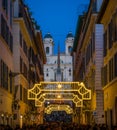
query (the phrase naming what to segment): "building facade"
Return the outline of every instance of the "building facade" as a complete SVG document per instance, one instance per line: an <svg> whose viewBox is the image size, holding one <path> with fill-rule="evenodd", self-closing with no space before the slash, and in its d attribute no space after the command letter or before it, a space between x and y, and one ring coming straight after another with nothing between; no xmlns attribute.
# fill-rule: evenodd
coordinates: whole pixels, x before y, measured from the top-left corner
<svg viewBox="0 0 117 130"><path fill-rule="evenodd" d="M117 126L117 1L115 0L110 0L108 1L104 0L100 13L98 17L98 23L103 24L104 28L104 49L103 54L104 60L103 58L102 76L102 83L104 94L104 103L105 121L107 125L108 125L111 130L113 126Z"/></svg>
<svg viewBox="0 0 117 130"><path fill-rule="evenodd" d="M13 121L12 116L12 96L13 88L12 88L10 79L9 74L10 71L13 71L14 67L13 62L13 32L12 28L13 14L12 10L13 8L13 2L10 0L6 1L2 0L0 0L0 123L3 124L8 124Z"/></svg>
<svg viewBox="0 0 117 130"><path fill-rule="evenodd" d="M34 111L38 113L38 109L35 109L34 103L28 101L27 98L27 92L28 88L32 88L35 83L39 82L44 80L43 74L43 64L45 63L46 59L43 43L41 31L37 30L36 26L32 20L28 8L22 0L14 0L16 1L8 0L1 0L0 7L0 17L1 15L0 22L1 26L0 27L0 41L1 45L0 50L0 79L1 77L0 84L0 92L2 92L0 98L1 102L0 107L0 123L3 124L8 124L14 127L19 124L21 128L24 122L26 124L30 124L35 121L34 120L34 115L30 112Z"/></svg>
<svg viewBox="0 0 117 130"><path fill-rule="evenodd" d="M44 38L44 46L46 54L47 61L45 65L44 66L44 81L47 82L72 82L73 80L73 70L72 61L71 50L73 46L74 38L71 32L69 32L66 37L65 42L65 53L61 53L60 51L60 47L58 44L58 50L57 55L54 55L53 50L54 52L54 42L52 37L50 33L46 34ZM71 115L67 115L64 111L53 111L50 115L46 114L44 114L44 119L47 121L64 121L66 122L72 120L72 116ZM70 106L73 106L73 102L72 101L54 100L46 100L44 104L49 106L49 104L53 104L57 105L62 104L66 104ZM61 98L61 94L59 92L57 96L59 99L59 95ZM46 86L51 89L52 85ZM65 116L60 117L61 114ZM69 87L69 84L68 86L65 87Z"/></svg>
<svg viewBox="0 0 117 130"><path fill-rule="evenodd" d="M102 0L91 0L89 6L87 13L79 17L78 23L76 31L76 35L73 47L73 68L74 72L73 76L74 81L83 81L87 88L91 89L92 95L91 100L89 103L88 101L84 102L83 107L84 108L81 108L82 115L80 118L81 122L84 123L91 124L95 123L97 124L101 124L105 123L104 117L103 98L103 91L101 83L101 69L103 65L103 25L99 24L96 24L97 16L101 6L102 2Z"/></svg>
<svg viewBox="0 0 117 130"><path fill-rule="evenodd" d="M74 38L71 32L70 31L67 35L65 42L65 53L61 53L60 54L60 49L58 49L59 51L58 51L58 55L56 55L54 55L53 50L54 46L54 42L52 37L49 33L45 35L44 39L43 43L44 41L44 46L46 54L47 60L46 64L44 66L44 81L58 81L57 75L58 61L58 57L59 54L60 60L60 66L61 74L60 78L61 77L60 81L73 81L73 76L72 69L73 71L72 62L72 56L70 55L71 53L72 45L73 47Z"/></svg>

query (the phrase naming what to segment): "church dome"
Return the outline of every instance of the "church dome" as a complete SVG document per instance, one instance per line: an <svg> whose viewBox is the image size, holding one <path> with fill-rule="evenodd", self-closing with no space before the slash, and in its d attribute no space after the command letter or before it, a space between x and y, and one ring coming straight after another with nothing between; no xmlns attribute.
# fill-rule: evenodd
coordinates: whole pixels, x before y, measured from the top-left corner
<svg viewBox="0 0 117 130"><path fill-rule="evenodd" d="M66 37L68 38L73 37L73 36L72 32L69 32Z"/></svg>
<svg viewBox="0 0 117 130"><path fill-rule="evenodd" d="M46 38L52 38L51 34L49 33L48 33L43 37Z"/></svg>

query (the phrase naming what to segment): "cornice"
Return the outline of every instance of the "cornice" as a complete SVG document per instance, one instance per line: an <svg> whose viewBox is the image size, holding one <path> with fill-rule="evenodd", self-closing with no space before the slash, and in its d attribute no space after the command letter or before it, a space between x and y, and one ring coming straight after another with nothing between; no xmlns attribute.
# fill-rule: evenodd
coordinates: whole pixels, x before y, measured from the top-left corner
<svg viewBox="0 0 117 130"><path fill-rule="evenodd" d="M23 18L15 18L13 19L14 23L19 23L21 32L22 32L23 36L25 39L26 43L28 43L28 46L32 45L31 37L30 36L27 29L24 21Z"/></svg>
<svg viewBox="0 0 117 130"><path fill-rule="evenodd" d="M105 7L105 12L104 13L102 12L100 12L100 16L101 14L102 13L102 15L100 19L100 23L104 24L105 28L107 27L115 11L117 7L117 0L110 0L106 6L108 7ZM103 6L104 6L104 5L103 4ZM99 23L99 20L98 21Z"/></svg>
<svg viewBox="0 0 117 130"><path fill-rule="evenodd" d="M117 51L117 42L116 42L114 43L113 44L113 45L111 49L109 50L107 50L107 54L105 58L104 56L104 64L105 66L114 55Z"/></svg>
<svg viewBox="0 0 117 130"><path fill-rule="evenodd" d="M82 51L86 49L85 48L89 42L88 41L90 40L92 32L93 32L93 28L95 24L96 16L94 15L92 15L87 29L85 33L84 31L84 39L82 45L82 50L81 48Z"/></svg>

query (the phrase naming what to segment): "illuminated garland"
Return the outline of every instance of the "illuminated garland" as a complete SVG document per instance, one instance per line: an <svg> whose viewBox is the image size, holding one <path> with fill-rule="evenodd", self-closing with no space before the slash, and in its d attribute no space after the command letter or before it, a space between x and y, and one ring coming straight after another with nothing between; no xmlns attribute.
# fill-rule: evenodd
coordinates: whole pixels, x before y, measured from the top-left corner
<svg viewBox="0 0 117 130"><path fill-rule="evenodd" d="M35 100L35 106L40 107L42 106L45 101L53 101L51 100L58 101L71 101L75 103L76 107L82 107L83 105L83 100L91 100L91 90L87 89L83 83L77 82L40 82L39 84L35 84L33 88L28 90L28 99L31 100Z"/></svg>

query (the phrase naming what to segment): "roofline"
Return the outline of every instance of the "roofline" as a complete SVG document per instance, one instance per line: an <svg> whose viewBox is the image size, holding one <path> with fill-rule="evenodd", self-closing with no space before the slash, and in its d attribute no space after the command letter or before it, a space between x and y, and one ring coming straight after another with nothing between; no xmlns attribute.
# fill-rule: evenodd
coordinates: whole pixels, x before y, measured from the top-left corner
<svg viewBox="0 0 117 130"><path fill-rule="evenodd" d="M80 33L82 27L83 21L83 17L84 19L85 15L79 15L76 29L75 35L75 39L73 44L73 48L72 51L76 51L77 47L77 44L79 39Z"/></svg>
<svg viewBox="0 0 117 130"><path fill-rule="evenodd" d="M95 22L100 23L103 16L106 10L107 6L109 2L109 0L104 0L101 7L100 11L97 17L97 21Z"/></svg>

